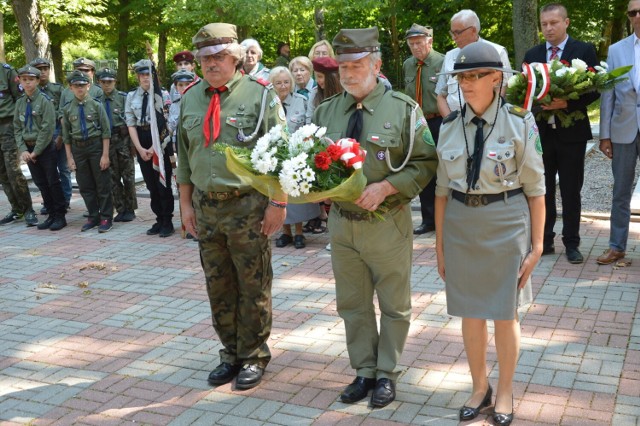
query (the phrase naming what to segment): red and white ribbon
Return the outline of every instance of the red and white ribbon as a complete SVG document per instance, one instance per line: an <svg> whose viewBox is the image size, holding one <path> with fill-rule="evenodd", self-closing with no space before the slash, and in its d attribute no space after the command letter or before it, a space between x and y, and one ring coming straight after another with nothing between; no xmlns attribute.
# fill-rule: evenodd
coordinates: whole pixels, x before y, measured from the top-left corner
<svg viewBox="0 0 640 426"><path fill-rule="evenodd" d="M548 93L550 89L550 82L549 65L546 63L523 63L523 73L527 78L527 89L523 107L528 110L531 110L534 98L534 97L538 100L542 100ZM537 81L535 72L535 68L537 68L541 75L542 81L541 87L537 94L535 94Z"/></svg>
<svg viewBox="0 0 640 426"><path fill-rule="evenodd" d="M335 142L335 145L339 146L341 150L340 160L344 162L348 167L352 167L355 169L361 169L366 155L366 152L360 148L360 144L355 140L351 138L344 138Z"/></svg>

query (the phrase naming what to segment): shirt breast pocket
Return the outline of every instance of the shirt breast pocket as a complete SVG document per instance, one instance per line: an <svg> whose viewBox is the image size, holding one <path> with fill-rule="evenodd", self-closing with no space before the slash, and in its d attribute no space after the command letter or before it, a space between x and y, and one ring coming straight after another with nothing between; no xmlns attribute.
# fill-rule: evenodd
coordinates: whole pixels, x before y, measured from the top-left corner
<svg viewBox="0 0 640 426"><path fill-rule="evenodd" d="M450 181L464 181L466 177L466 159L464 155L464 151L461 147L456 149L451 149L443 151L440 157L440 159L446 171L448 177Z"/></svg>
<svg viewBox="0 0 640 426"><path fill-rule="evenodd" d="M244 142L244 138L252 134L256 127L257 121L257 117L253 114L245 114L245 115L234 117L227 117L224 123L232 128L231 133L236 134L236 140L239 142ZM221 135L225 132L225 128L223 126L221 129ZM229 130L227 128L227 133Z"/></svg>
<svg viewBox="0 0 640 426"><path fill-rule="evenodd" d="M405 84L405 86L410 86L415 84L415 75L411 75L413 76L406 76L404 80Z"/></svg>
<svg viewBox="0 0 640 426"><path fill-rule="evenodd" d="M198 116L187 116L183 118L182 125L187 134L189 140L192 141L198 140L203 137L202 118Z"/></svg>
<svg viewBox="0 0 640 426"><path fill-rule="evenodd" d="M515 147L513 142L510 142L501 144L488 146L485 152L485 159L487 167L482 167L484 173L486 173L485 178L490 182L501 183L516 173Z"/></svg>
<svg viewBox="0 0 640 426"><path fill-rule="evenodd" d="M401 147L401 141L400 137L394 134L386 132L369 132L366 139L367 143L367 155L365 160L369 167L377 170L388 169L387 161L390 161L392 166L398 166L400 162L404 161L404 154Z"/></svg>

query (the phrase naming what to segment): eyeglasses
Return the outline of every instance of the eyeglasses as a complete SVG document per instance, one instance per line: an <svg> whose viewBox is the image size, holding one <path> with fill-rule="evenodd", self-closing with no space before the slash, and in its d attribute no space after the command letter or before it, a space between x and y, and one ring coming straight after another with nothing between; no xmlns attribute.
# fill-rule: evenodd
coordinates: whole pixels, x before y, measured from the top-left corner
<svg viewBox="0 0 640 426"><path fill-rule="evenodd" d="M636 16L640 15L640 10L636 9L637 10L631 10L627 11L627 13L628 17L632 18Z"/></svg>
<svg viewBox="0 0 640 426"><path fill-rule="evenodd" d="M455 77L458 82L474 82L487 76L494 73L496 71L492 71L488 72L480 73L475 73L457 74Z"/></svg>
<svg viewBox="0 0 640 426"><path fill-rule="evenodd" d="M461 30L453 30L449 31L450 36L453 38L455 38L459 36L467 30L473 27L474 26L469 26Z"/></svg>
<svg viewBox="0 0 640 426"><path fill-rule="evenodd" d="M205 55L201 57L201 62L208 61L213 61L219 63L223 62L229 54L227 53L218 53L220 54L210 55Z"/></svg>

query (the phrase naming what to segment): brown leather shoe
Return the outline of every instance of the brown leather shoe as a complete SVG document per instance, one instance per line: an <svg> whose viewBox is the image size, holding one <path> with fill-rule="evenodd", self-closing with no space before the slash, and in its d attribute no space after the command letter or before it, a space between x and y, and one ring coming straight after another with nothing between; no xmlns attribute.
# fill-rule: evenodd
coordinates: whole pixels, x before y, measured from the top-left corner
<svg viewBox="0 0 640 426"><path fill-rule="evenodd" d="M601 265L607 265L616 262L616 261L625 257L625 251L619 251L612 249L608 249L610 250L605 251L602 255L597 258L596 262Z"/></svg>

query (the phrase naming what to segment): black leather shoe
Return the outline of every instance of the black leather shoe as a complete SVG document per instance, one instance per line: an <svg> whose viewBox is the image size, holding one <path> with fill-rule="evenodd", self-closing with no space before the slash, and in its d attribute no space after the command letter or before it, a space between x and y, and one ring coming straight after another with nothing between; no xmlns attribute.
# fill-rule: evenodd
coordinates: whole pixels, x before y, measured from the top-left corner
<svg viewBox="0 0 640 426"><path fill-rule="evenodd" d="M52 225L54 221L54 218L51 214L45 221L37 225L37 229L42 230L49 229L51 225Z"/></svg>
<svg viewBox="0 0 640 426"><path fill-rule="evenodd" d="M122 216L121 221L124 222L129 222L133 221L136 217L135 212L131 211L125 211Z"/></svg>
<svg viewBox="0 0 640 426"><path fill-rule="evenodd" d="M566 255L569 263L574 264L580 264L584 262L584 260L583 256L577 248L566 248Z"/></svg>
<svg viewBox="0 0 640 426"><path fill-rule="evenodd" d="M368 378L357 376L351 384L347 386L343 392L341 393L340 398L343 403L353 403L359 401L363 399L367 396L369 390L373 389L376 384L376 379L372 378Z"/></svg>
<svg viewBox="0 0 640 426"><path fill-rule="evenodd" d="M146 231L146 234L149 235L158 235L160 232L161 224L158 222L157 222L153 224L151 228Z"/></svg>
<svg viewBox="0 0 640 426"><path fill-rule="evenodd" d="M495 425L505 426L509 426L512 422L514 417L513 408L513 396L512 399L512 412L508 414L495 412L493 413L492 417Z"/></svg>
<svg viewBox="0 0 640 426"><path fill-rule="evenodd" d="M435 226L433 225L428 225L423 223L419 226L413 230L413 234L418 235L424 234L430 232L435 231Z"/></svg>
<svg viewBox="0 0 640 426"><path fill-rule="evenodd" d="M65 217L57 217L52 223L49 228L49 230L53 231L57 231L62 229L67 226L67 223Z"/></svg>
<svg viewBox="0 0 640 426"><path fill-rule="evenodd" d="M241 390L245 390L250 389L258 385L260 382L265 369L256 364L245 364L241 369L237 376L236 383L236 389Z"/></svg>
<svg viewBox="0 0 640 426"><path fill-rule="evenodd" d="M543 248L542 255L547 255L554 254L555 252L555 247L553 243L549 244L543 244Z"/></svg>
<svg viewBox="0 0 640 426"><path fill-rule="evenodd" d="M113 222L122 222L122 217L123 219L124 212L120 212L113 218Z"/></svg>
<svg viewBox="0 0 640 426"><path fill-rule="evenodd" d="M286 234L282 234L279 238L276 239L276 247L280 248L285 247L293 242L293 239L291 235Z"/></svg>
<svg viewBox="0 0 640 426"><path fill-rule="evenodd" d="M374 407L384 407L391 403L391 402L395 400L396 393L395 392L395 386L393 381L387 378L378 379L373 391L371 399L371 405Z"/></svg>
<svg viewBox="0 0 640 426"><path fill-rule="evenodd" d="M242 366L223 362L218 366L209 374L208 379L208 383L214 386L217 386L225 384L231 381L238 373L241 367Z"/></svg>
<svg viewBox="0 0 640 426"><path fill-rule="evenodd" d="M459 417L461 421L471 420L475 418L479 415L481 409L490 405L491 403L492 389L490 384L483 400L480 405L474 408L472 407L464 406L460 409L459 413Z"/></svg>

